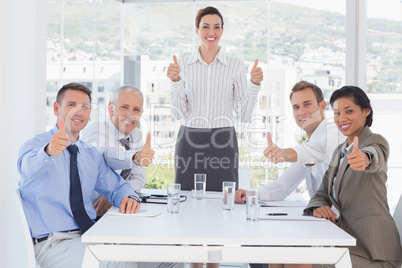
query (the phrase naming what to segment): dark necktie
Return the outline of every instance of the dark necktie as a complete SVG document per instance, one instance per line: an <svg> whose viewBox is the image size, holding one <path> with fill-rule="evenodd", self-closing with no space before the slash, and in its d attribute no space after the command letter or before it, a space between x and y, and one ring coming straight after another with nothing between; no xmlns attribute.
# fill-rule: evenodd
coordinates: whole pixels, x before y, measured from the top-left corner
<svg viewBox="0 0 402 268"><path fill-rule="evenodd" d="M123 138L119 140L126 150L129 150L130 148L129 142L129 138L127 137L128 138ZM128 178L131 172L131 169L124 169L126 170L122 170L120 174L123 178L125 181Z"/></svg>
<svg viewBox="0 0 402 268"><path fill-rule="evenodd" d="M82 234L83 234L93 225L93 221L90 218L86 212L84 205L81 184L77 164L77 155L78 149L77 145L71 144L67 148L70 153L70 192L69 196L70 200L70 205L74 218L76 222L79 226Z"/></svg>

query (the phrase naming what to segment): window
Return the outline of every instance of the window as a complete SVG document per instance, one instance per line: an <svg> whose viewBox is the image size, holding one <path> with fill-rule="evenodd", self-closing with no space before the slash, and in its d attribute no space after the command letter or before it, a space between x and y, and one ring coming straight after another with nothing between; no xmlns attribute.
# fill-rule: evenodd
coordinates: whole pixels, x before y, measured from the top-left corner
<svg viewBox="0 0 402 268"><path fill-rule="evenodd" d="M104 105L99 106L98 102L109 102L109 92L122 83L121 77L121 27L120 22L121 16L120 12L121 4L112 0L99 1L79 0L68 1L64 0L47 0L47 25L47 76L48 84L47 95L52 97L52 92L56 92L65 84L69 82L80 82L89 87L92 91L93 106L91 114L91 121L107 119L105 111L98 109ZM47 125L47 129L52 128L57 119L53 116L53 102L47 100L47 111L49 115Z"/></svg>
<svg viewBox="0 0 402 268"><path fill-rule="evenodd" d="M373 0L368 0L367 35L367 88L369 93L402 93L402 5L401 1L395 0L387 0L380 3Z"/></svg>
<svg viewBox="0 0 402 268"><path fill-rule="evenodd" d="M388 199L391 210L395 207L400 195L402 191L402 184L400 178L400 173L402 154L402 142L400 131L395 131L395 122L402 122L402 108L400 104L402 101L402 2L398 0L385 0L380 2L372 0L367 0L367 90L371 101L374 113L373 120L372 131L381 134L388 140L390 147L390 156L388 162Z"/></svg>
<svg viewBox="0 0 402 268"><path fill-rule="evenodd" d="M255 110L255 120L250 124L236 124L238 134L242 165L251 165L251 185L257 186L277 177L281 170L274 165L266 166L262 152L266 145L266 131L271 130L278 146L285 147L293 146L304 137L294 122L289 100L290 89L299 80L304 79L316 84L324 90L324 98L328 101L333 91L345 84L346 24L346 1L315 0L309 1L292 0L189 2L175 1L152 3L146 1L126 4L113 0L92 1L88 0L48 0L47 81L47 109L49 116L48 128L52 127L55 121L52 107L56 91L64 84L71 81L82 81L93 90L93 105L91 121L107 120L107 106L111 91L122 84L131 83L140 88L145 95L144 112L140 123L144 133L152 130L158 159L167 163L166 167L172 169L175 140L180 123L172 118L170 109L169 81L166 75L167 66L172 62L172 56L184 57L192 54L199 42L194 30L194 15L197 10L208 5L216 6L224 16L224 34L220 42L227 54L244 60L249 72L255 59L259 59L259 65L263 68L265 77ZM368 0L367 39L367 88L375 110L373 130L386 135L393 147L389 165L400 168L402 155L402 141L392 129L388 118L402 121L402 112L400 106L402 86L402 59L401 4L399 0L384 0L378 9L376 0ZM156 164L152 170L147 170L151 187L162 187L166 181L172 181L173 170L163 171L156 169L164 165ZM333 117L328 106L327 117ZM382 17L378 17L382 11L387 13ZM252 156L253 165L247 156Z"/></svg>

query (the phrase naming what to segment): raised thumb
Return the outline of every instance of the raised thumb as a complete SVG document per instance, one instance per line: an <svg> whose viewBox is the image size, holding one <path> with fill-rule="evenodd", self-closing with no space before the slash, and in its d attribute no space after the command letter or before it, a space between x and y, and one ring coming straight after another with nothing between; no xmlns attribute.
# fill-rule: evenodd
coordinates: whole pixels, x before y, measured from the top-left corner
<svg viewBox="0 0 402 268"><path fill-rule="evenodd" d="M353 148L352 152L358 152L359 151L358 144L358 137L356 136L353 141Z"/></svg>

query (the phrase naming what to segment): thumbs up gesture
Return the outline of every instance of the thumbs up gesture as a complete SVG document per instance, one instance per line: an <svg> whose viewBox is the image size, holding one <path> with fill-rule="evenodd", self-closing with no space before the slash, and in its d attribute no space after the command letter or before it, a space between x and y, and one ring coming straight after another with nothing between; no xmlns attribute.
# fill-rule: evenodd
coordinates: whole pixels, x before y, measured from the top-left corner
<svg viewBox="0 0 402 268"><path fill-rule="evenodd" d="M180 68L177 60L176 55L173 55L173 59L174 63L170 63L167 70L167 76L174 82L176 82L180 80L179 77L180 72Z"/></svg>
<svg viewBox="0 0 402 268"><path fill-rule="evenodd" d="M352 153L348 154L347 156L348 162L350 166L353 170L360 171L365 170L365 169L369 162L368 156L364 153L360 151L360 149L358 147L358 139L357 135L354 139Z"/></svg>
<svg viewBox="0 0 402 268"><path fill-rule="evenodd" d="M267 134L268 147L264 150L264 154L268 159L270 161L276 164L280 162L284 162L286 159L284 150L278 147L277 146L277 145L272 142L271 134L269 131Z"/></svg>
<svg viewBox="0 0 402 268"><path fill-rule="evenodd" d="M50 142L45 148L45 152L50 156L58 155L62 154L62 153L68 145L69 136L65 133L64 119L62 117L59 121L58 128L59 126L59 132L56 132L53 136Z"/></svg>
<svg viewBox="0 0 402 268"><path fill-rule="evenodd" d="M148 132L146 142L143 147L141 151L136 153L134 156L134 160L133 158L134 163L140 166L146 167L150 166L153 160L155 152L154 151L151 147L151 136Z"/></svg>
<svg viewBox="0 0 402 268"><path fill-rule="evenodd" d="M263 79L263 73L261 68L256 66L258 65L258 59L256 59L254 63L254 65L250 73L251 77L251 79L252 83L256 85L260 85L260 84Z"/></svg>

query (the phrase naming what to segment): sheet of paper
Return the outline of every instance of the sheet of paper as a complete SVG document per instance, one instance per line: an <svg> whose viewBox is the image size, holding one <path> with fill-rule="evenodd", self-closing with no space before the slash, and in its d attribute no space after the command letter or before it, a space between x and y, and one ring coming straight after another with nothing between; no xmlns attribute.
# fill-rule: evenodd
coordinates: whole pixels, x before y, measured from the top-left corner
<svg viewBox="0 0 402 268"><path fill-rule="evenodd" d="M300 195L292 194L283 200L277 201L262 201L260 202L261 206L268 207L306 207L308 203L305 199L303 199Z"/></svg>
<svg viewBox="0 0 402 268"><path fill-rule="evenodd" d="M140 209L139 212L131 214L121 213L117 207L112 207L108 212L109 215L119 216L136 217L154 217L159 215L162 213L161 210L155 209Z"/></svg>
<svg viewBox="0 0 402 268"><path fill-rule="evenodd" d="M264 201L260 202L261 206L272 207L305 207L307 206L307 202L303 202L302 200L283 200L279 201Z"/></svg>
<svg viewBox="0 0 402 268"><path fill-rule="evenodd" d="M263 214L264 215L260 215L260 220L279 220L298 221L324 221L327 220L323 218L319 218L312 216L294 215L280 216L270 216Z"/></svg>

